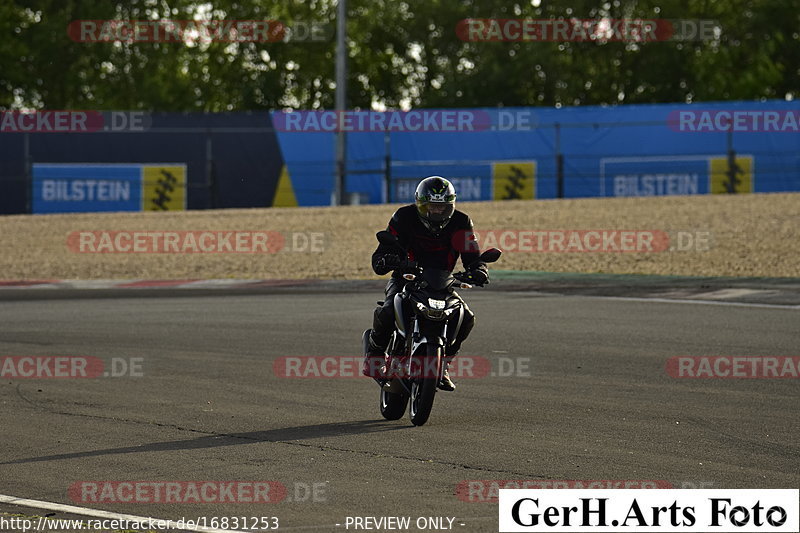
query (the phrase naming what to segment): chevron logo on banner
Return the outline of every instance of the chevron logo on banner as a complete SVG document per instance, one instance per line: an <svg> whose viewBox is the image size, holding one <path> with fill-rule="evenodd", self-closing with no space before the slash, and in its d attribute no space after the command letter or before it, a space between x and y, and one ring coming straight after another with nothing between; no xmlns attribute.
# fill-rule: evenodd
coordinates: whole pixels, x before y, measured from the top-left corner
<svg viewBox="0 0 800 533"><path fill-rule="evenodd" d="M525 162L497 162L493 163L493 200L535 199L535 177L536 163L533 161Z"/></svg>
<svg viewBox="0 0 800 533"><path fill-rule="evenodd" d="M721 157L711 158L709 161L710 193L715 194L742 193L753 193L752 164L752 156L741 156L731 160L727 157Z"/></svg>

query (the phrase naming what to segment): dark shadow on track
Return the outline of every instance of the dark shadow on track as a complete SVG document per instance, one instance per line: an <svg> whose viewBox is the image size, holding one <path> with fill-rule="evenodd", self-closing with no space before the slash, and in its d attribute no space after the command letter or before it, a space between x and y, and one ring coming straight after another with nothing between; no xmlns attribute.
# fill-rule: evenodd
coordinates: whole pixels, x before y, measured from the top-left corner
<svg viewBox="0 0 800 533"><path fill-rule="evenodd" d="M218 434L210 433L204 436L187 440L157 442L143 445L61 454L0 462L0 465L19 464L121 454L199 449L266 442L280 443L327 437L332 437L408 429L413 426L399 425L382 420L362 420L356 421L300 426L253 432L228 434Z"/></svg>

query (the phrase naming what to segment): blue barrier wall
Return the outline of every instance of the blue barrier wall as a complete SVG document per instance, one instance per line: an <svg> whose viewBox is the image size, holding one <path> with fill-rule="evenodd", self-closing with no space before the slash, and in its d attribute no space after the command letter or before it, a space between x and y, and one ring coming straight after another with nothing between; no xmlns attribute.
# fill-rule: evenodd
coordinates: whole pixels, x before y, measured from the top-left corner
<svg viewBox="0 0 800 533"><path fill-rule="evenodd" d="M441 174L455 181L461 200L478 201L511 198L543 198L723 193L732 188L737 192L800 191L800 134L797 127L776 131L681 131L677 112L725 111L780 112L800 122L800 102L770 101L565 108L522 108L445 110L473 115L472 131L362 131L347 133L347 191L370 203L411 201L415 183L426 175ZM289 131L279 112L205 114L149 113L147 127L139 132L45 133L0 133L0 214L30 212L37 190L30 168L41 163L185 164L187 208L191 209L285 205L330 205L335 181L335 132ZM557 160L562 163L560 181ZM414 110L423 114L436 110Z"/></svg>
<svg viewBox="0 0 800 533"><path fill-rule="evenodd" d="M456 179L463 200L490 200L497 197L492 181L496 163L506 161L533 162L535 198L557 198L556 153L563 155L563 197L632 196L720 192L733 174L737 192L800 191L800 132L790 127L777 131L689 131L678 122L679 111L693 111L698 117L701 111L777 111L800 118L800 102L769 101L564 108L560 109L518 108L471 110L489 115L491 127L480 131L416 132L399 131L351 132L347 134L348 175L346 189L376 203L384 200L385 159L389 155L392 201L409 201L413 182L433 173ZM278 137L299 205L329 205L335 177L335 133L280 131ZM509 126L509 117L525 117L533 126ZM730 147L737 159L728 159ZM556 150L558 128L560 149Z"/></svg>
<svg viewBox="0 0 800 533"><path fill-rule="evenodd" d="M193 209L251 207L271 206L283 163L269 112L253 113L148 113L146 123L141 131L61 133L18 133L0 132L0 214L24 213L30 211L37 192L29 167L39 164L91 163L130 164L172 163L186 165L187 207ZM29 160L24 157L27 137Z"/></svg>

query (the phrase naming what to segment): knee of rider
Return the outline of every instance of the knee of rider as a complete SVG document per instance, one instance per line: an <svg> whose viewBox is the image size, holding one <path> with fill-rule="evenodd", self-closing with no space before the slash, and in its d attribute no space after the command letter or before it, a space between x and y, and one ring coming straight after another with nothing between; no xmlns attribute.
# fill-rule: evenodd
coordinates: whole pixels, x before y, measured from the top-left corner
<svg viewBox="0 0 800 533"><path fill-rule="evenodd" d="M376 308L375 313L375 317L384 322L393 320L393 308L385 305L380 307Z"/></svg>

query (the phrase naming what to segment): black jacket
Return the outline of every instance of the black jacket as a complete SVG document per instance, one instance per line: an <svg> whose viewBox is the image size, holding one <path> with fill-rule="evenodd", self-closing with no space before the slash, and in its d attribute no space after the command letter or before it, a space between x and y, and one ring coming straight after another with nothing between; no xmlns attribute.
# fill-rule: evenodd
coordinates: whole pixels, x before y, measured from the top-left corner
<svg viewBox="0 0 800 533"><path fill-rule="evenodd" d="M480 253L478 245L474 238L472 221L466 213L456 210L448 224L437 235L427 229L420 219L415 205L411 204L400 208L395 212L386 229L397 237L399 242L408 252L408 259L416 261L421 267L432 267L453 271L460 255L464 268L487 270L486 264L478 260ZM379 244L372 256L373 270L379 275L383 275L392 270L378 261L386 255L397 254L397 250L387 245ZM399 277L402 273L396 272L394 276Z"/></svg>

